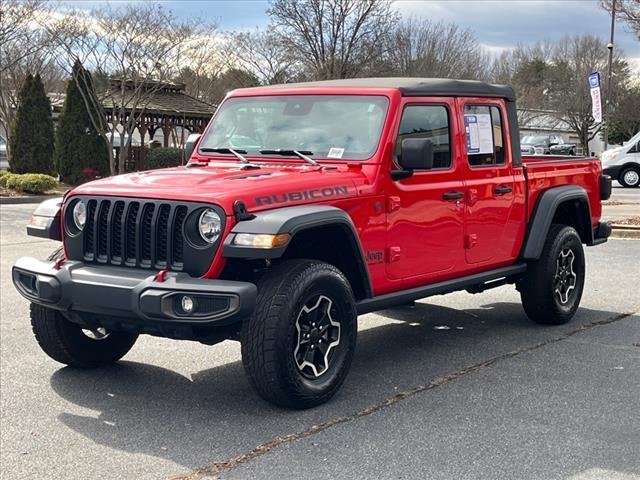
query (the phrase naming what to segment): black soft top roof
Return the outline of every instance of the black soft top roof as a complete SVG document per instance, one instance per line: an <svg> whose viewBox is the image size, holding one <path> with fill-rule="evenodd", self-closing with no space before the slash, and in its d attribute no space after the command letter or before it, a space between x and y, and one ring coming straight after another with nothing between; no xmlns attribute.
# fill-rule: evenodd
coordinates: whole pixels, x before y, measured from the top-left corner
<svg viewBox="0 0 640 480"><path fill-rule="evenodd" d="M274 85L268 88L352 87L387 88L399 89L403 96L470 96L504 98L510 101L515 101L515 93L511 87L504 85L491 84L480 81L432 78L385 77L387 78L362 78L320 81L289 84Z"/></svg>

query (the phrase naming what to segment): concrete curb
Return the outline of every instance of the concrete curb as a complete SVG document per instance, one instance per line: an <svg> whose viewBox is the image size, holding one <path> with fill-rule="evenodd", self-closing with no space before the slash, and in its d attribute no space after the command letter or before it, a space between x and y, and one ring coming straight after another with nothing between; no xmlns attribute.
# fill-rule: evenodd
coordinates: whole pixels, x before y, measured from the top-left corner
<svg viewBox="0 0 640 480"><path fill-rule="evenodd" d="M626 225L620 225L612 224L612 231L611 238L622 239L640 239L640 226Z"/></svg>
<svg viewBox="0 0 640 480"><path fill-rule="evenodd" d="M51 195L38 195L26 196L4 197L0 197L0 205L5 205L28 204L37 204L49 199L63 196L60 194L53 194Z"/></svg>

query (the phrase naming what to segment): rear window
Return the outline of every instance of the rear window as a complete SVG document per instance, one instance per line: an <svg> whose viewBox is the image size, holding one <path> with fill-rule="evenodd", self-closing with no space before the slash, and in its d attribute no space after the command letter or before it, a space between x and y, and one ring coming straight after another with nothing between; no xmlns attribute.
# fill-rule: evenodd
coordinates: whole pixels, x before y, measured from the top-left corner
<svg viewBox="0 0 640 480"><path fill-rule="evenodd" d="M464 120L467 148L467 155L468 161L471 166L484 166L503 165L505 162L505 149L503 124L500 110L497 106L481 105L465 105L464 110Z"/></svg>

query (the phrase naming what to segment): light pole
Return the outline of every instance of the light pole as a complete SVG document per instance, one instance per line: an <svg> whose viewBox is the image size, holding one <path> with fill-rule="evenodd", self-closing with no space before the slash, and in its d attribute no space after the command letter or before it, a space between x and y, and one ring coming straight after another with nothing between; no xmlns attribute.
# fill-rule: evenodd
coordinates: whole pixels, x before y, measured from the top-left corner
<svg viewBox="0 0 640 480"><path fill-rule="evenodd" d="M615 20L616 4L616 0L612 0L611 15L610 41L607 46L608 52L608 64L606 96L604 110L604 149L606 152L608 145L608 141L609 107L611 91L612 73L612 64L614 44Z"/></svg>

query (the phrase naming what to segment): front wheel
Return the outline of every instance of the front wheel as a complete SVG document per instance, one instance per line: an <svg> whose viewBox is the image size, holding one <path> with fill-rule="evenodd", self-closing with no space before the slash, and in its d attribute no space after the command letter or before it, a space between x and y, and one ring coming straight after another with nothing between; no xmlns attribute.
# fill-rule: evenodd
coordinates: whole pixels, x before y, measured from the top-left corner
<svg viewBox="0 0 640 480"><path fill-rule="evenodd" d="M342 273L333 266L319 261L294 259L286 261L267 272L258 284L258 295L256 308L251 317L243 324L241 340L243 365L251 384L262 398L279 406L290 408L309 408L326 402L338 391L346 377L354 354L357 330L357 317L353 295L348 282Z"/></svg>
<svg viewBox="0 0 640 480"><path fill-rule="evenodd" d="M549 230L541 256L538 260L529 264L525 276L518 283L524 309L528 317L537 323L558 325L566 323L571 320L579 306L584 286L585 270L585 263L583 247L580 237L574 228L554 223Z"/></svg>
<svg viewBox="0 0 640 480"><path fill-rule="evenodd" d="M618 179L622 186L629 188L635 188L640 186L640 168L634 167L624 167L621 172Z"/></svg>
<svg viewBox="0 0 640 480"><path fill-rule="evenodd" d="M35 304L31 304L31 323L33 332L38 343L43 351L50 357L59 362L73 367L86 368L96 367L116 362L126 354L132 347L137 339L137 334L121 332L112 332L103 328L87 329L68 320L58 311Z"/></svg>

